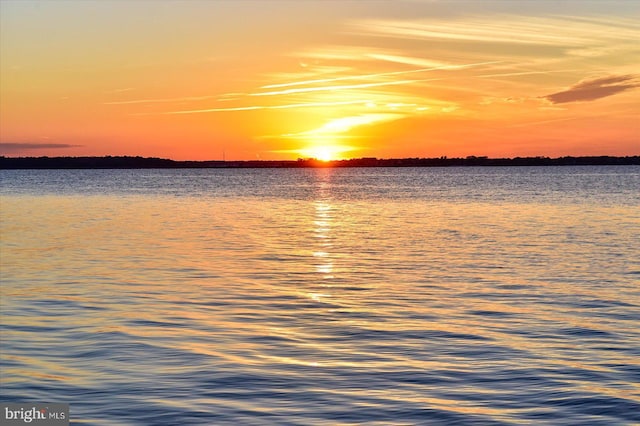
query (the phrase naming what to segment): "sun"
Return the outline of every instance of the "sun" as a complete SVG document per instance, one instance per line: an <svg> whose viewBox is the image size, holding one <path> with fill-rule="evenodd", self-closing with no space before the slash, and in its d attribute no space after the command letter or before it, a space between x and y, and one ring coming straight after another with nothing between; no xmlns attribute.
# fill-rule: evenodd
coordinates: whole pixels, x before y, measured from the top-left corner
<svg viewBox="0 0 640 426"><path fill-rule="evenodd" d="M325 162L334 160L336 159L334 153L329 148L325 147L320 147L318 148L313 150L313 154L312 157Z"/></svg>
<svg viewBox="0 0 640 426"><path fill-rule="evenodd" d="M317 145L299 150L298 152L302 155L307 158L313 158L322 161L327 162L336 160L343 159L343 153L349 151L353 150L353 148L344 146L336 145Z"/></svg>

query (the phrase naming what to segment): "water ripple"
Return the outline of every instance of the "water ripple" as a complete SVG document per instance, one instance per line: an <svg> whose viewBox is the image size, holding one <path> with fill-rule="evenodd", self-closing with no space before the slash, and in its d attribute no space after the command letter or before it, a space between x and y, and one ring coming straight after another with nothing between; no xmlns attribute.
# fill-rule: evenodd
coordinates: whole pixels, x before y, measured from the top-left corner
<svg viewBox="0 0 640 426"><path fill-rule="evenodd" d="M602 168L262 170L3 171L0 261L2 267L1 378L3 401L70 402L73 424L98 425L521 425L628 425L640 423L639 241L638 167Z"/></svg>

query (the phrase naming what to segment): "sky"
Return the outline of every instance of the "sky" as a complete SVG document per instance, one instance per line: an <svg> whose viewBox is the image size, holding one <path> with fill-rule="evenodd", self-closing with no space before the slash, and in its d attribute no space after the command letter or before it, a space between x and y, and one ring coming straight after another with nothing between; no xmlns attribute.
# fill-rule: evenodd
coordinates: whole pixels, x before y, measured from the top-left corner
<svg viewBox="0 0 640 426"><path fill-rule="evenodd" d="M170 158L180 160L270 160L314 157L318 159L495 156L640 155L640 1L463 0L323 1L123 0L0 0L0 156L82 156L125 155Z"/></svg>

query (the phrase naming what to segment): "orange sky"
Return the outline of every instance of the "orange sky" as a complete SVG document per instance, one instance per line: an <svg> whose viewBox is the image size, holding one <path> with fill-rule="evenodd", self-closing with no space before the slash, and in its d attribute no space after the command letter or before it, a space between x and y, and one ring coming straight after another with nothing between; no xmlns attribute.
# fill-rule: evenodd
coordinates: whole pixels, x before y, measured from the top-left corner
<svg viewBox="0 0 640 426"><path fill-rule="evenodd" d="M11 156L139 155L179 159L267 159L379 157L491 156L640 155L640 42L640 1L448 1L426 0L371 1L91 1L1 1L0 6L0 154Z"/></svg>

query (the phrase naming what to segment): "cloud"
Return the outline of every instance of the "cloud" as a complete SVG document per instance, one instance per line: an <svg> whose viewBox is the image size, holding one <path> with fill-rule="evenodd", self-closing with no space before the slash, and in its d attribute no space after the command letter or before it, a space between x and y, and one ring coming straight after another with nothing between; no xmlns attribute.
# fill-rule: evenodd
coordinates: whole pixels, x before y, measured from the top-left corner
<svg viewBox="0 0 640 426"><path fill-rule="evenodd" d="M605 52L609 47L602 44L611 41L628 44L629 40L638 39L638 27L629 20L622 18L603 20L585 19L566 17L526 17L514 15L504 15L496 17L471 17L442 21L431 19L393 20L363 20L351 22L350 27L356 35L374 35L387 37L436 41L506 44L521 45L557 46L571 48L579 53L583 49L596 47Z"/></svg>
<svg viewBox="0 0 640 426"><path fill-rule="evenodd" d="M618 93L640 87L640 83L637 79L635 75L622 75L618 76L610 76L587 80L583 80L563 91L544 96L544 98L555 104L571 102L590 101L614 95Z"/></svg>
<svg viewBox="0 0 640 426"><path fill-rule="evenodd" d="M279 138L285 138L302 139L312 142L322 142L326 140L333 141L338 139L355 137L352 135L343 135L350 132L353 128L363 126L398 120L408 116L403 113L369 113L355 116L349 116L332 119L321 126L317 128L297 133L282 134L277 136Z"/></svg>
<svg viewBox="0 0 640 426"><path fill-rule="evenodd" d="M418 20L399 21L377 20L362 21L353 23L352 27L357 33L376 34L384 36L401 38L466 42L484 42L506 44L517 44L561 46L581 46L587 43L587 33L579 33L563 30L564 27L558 25L561 21L566 27L566 23L559 20L550 20L546 21L533 19L527 20L516 17L511 18L512 25L505 26L504 22L487 19L468 19L452 21L446 23L429 20L424 21Z"/></svg>
<svg viewBox="0 0 640 426"><path fill-rule="evenodd" d="M255 110L278 109L307 108L308 107L320 107L361 104L363 105L371 101L364 99L349 101L325 102L314 102L279 105L263 105L245 106L225 108L216 108L193 110L185 110L166 112L160 114L182 114L205 113L216 112L239 111ZM136 115L151 115L148 113L142 113Z"/></svg>
<svg viewBox="0 0 640 426"><path fill-rule="evenodd" d="M297 93L302 93L324 91L336 91L352 89L367 88L385 86L410 84L419 82L424 80L397 80L399 81L394 81L374 83L368 83L349 85L337 85L291 89L275 91L251 93L249 96L262 96L285 95Z"/></svg>
<svg viewBox="0 0 640 426"><path fill-rule="evenodd" d="M368 74L361 74L339 77L299 81L261 86L261 89L274 88L314 84L348 80L362 80L375 78L433 71L444 70L456 70L497 63L501 61L486 61L482 62L461 64L455 65L451 64L437 63L429 61L429 67L416 69L388 72ZM404 63L411 63L421 59L397 56L385 55L377 55L373 54L369 57L376 59ZM261 94L251 94L252 97ZM423 60L423 66L427 61Z"/></svg>
<svg viewBox="0 0 640 426"><path fill-rule="evenodd" d="M370 58L389 62L405 64L423 67L429 67L430 70L437 69L455 69L454 64L439 61L402 55L380 54L375 53L367 55Z"/></svg>
<svg viewBox="0 0 640 426"><path fill-rule="evenodd" d="M63 149L68 148L79 147L83 145L64 144L58 143L0 143L0 153L12 153L27 150L50 149Z"/></svg>
<svg viewBox="0 0 640 426"><path fill-rule="evenodd" d="M561 73L565 73L577 71L574 69L564 69L562 70L555 70L533 71L515 72L503 73L499 73L479 75L476 77L483 78L505 77L512 76L516 76L531 75L542 74Z"/></svg>

